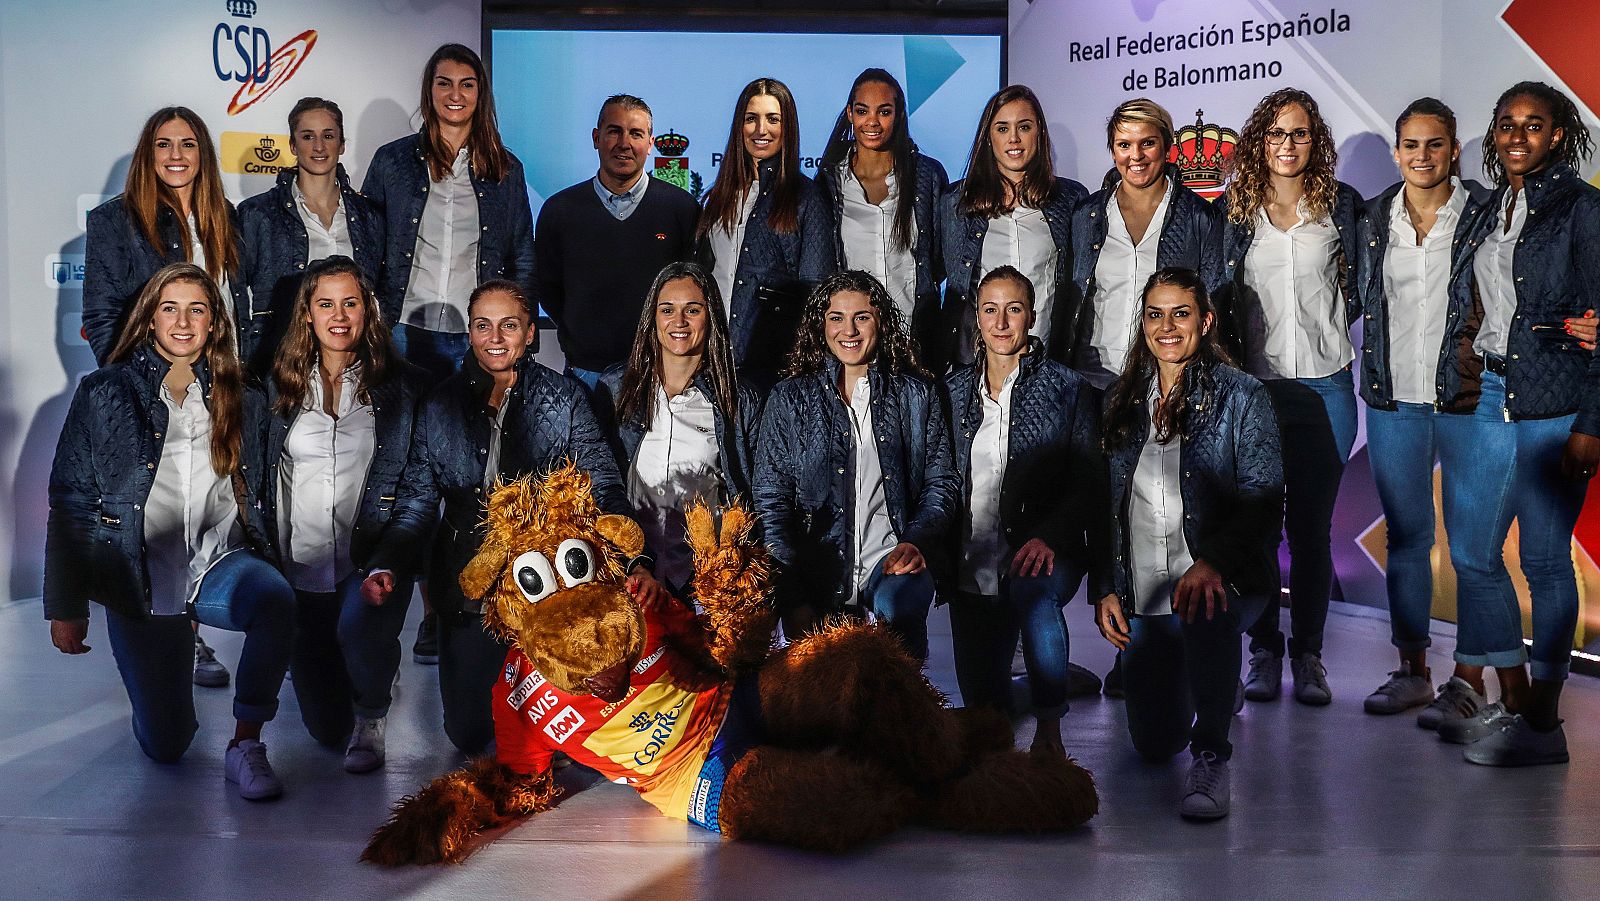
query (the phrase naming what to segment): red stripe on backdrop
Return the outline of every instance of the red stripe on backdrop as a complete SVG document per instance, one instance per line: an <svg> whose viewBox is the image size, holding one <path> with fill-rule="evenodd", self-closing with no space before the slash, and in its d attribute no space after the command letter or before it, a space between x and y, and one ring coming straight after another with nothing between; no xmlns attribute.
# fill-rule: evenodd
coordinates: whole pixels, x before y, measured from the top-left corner
<svg viewBox="0 0 1600 901"><path fill-rule="evenodd" d="M1514 0L1501 15L1503 19L1562 81L1578 95L1577 99L1593 112L1600 108L1600 66L1595 66L1595 48L1600 45L1600 16L1596 15L1595 0Z"/></svg>

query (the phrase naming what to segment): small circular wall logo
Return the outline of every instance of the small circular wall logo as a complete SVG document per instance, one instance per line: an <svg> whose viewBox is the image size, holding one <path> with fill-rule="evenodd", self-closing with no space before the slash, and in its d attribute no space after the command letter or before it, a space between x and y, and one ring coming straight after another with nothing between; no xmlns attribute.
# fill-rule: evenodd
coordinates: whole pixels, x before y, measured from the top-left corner
<svg viewBox="0 0 1600 901"><path fill-rule="evenodd" d="M316 42L318 35L316 30L308 29L280 46L255 74L255 76L243 84L229 103L227 110L228 115L236 115L270 95L291 78L303 63Z"/></svg>

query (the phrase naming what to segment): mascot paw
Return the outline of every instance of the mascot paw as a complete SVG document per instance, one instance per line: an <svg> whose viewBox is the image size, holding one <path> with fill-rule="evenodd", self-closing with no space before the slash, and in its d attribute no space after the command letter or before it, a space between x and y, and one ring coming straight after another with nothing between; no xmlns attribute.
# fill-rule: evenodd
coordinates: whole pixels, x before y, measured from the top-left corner
<svg viewBox="0 0 1600 901"><path fill-rule="evenodd" d="M963 775L941 786L926 812L927 824L942 828L974 832L1038 832L1067 830L1085 823L1098 812L1098 799L1092 776L1070 758L1058 755L1009 750L984 756Z"/></svg>

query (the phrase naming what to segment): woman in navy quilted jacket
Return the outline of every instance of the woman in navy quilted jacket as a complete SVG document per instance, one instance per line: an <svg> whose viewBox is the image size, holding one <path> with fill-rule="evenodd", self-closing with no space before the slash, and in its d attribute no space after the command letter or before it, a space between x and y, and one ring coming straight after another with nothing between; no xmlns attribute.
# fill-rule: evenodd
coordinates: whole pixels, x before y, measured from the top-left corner
<svg viewBox="0 0 1600 901"><path fill-rule="evenodd" d="M235 683L235 732L225 754L225 776L247 800L267 799L283 792L260 740L263 723L274 718L293 639L293 591L271 563L258 500L249 489L252 430L246 421L243 376L234 351L234 331L227 305L208 273L193 264L176 263L155 273L137 300L107 365L79 383L63 427L50 479L44 603L54 645L66 654L86 653L90 599L103 606L111 649L132 707L133 732L145 754L160 763L177 762L198 730L192 691L194 621L245 635Z"/></svg>
<svg viewBox="0 0 1600 901"><path fill-rule="evenodd" d="M1450 530L1451 561L1458 578L1457 664L1496 668L1501 696L1469 716L1439 724L1440 739L1465 744L1464 759L1480 765L1513 766L1565 763L1569 756L1558 710L1561 690L1569 670L1579 607L1570 543L1589 483L1600 464L1600 358L1573 335L1567 322L1600 305L1600 193L1576 172L1594 148L1587 127L1570 97L1544 83L1523 81L1498 99L1485 140L1485 168L1498 186L1490 198L1471 212L1462 259L1453 272L1450 323L1456 354L1440 364L1438 386L1451 401L1477 394L1475 411L1458 438L1465 451L1463 477L1446 482L1445 507L1474 511ZM1521 566L1529 585L1532 610L1532 653L1523 643L1520 604L1503 560L1503 545L1513 519L1518 521Z"/></svg>
<svg viewBox="0 0 1600 901"><path fill-rule="evenodd" d="M938 210L949 180L941 163L921 152L910 136L906 96L899 82L886 69L868 68L857 76L833 130L818 168L817 184L828 204L836 253L841 268L866 270L885 285L918 344L919 358L930 373L942 373L947 365L942 353L939 287L944 278Z"/></svg>
<svg viewBox="0 0 1600 901"><path fill-rule="evenodd" d="M1280 591L1276 551L1282 519L1283 469L1277 421L1267 392L1258 380L1231 366L1217 339L1216 319L1202 278L1191 269L1173 268L1154 272L1141 291L1141 338L1131 350L1124 373L1107 391L1104 433L1110 468L1114 591L1098 600L1097 623L1103 635L1122 652L1128 727L1136 752L1150 761L1164 761L1187 748L1192 758L1178 810L1186 818L1210 820L1226 816L1230 806L1231 719L1239 703L1240 633Z"/></svg>
<svg viewBox="0 0 1600 901"><path fill-rule="evenodd" d="M826 205L814 182L800 171L798 111L789 88L777 79L758 78L745 86L736 101L722 165L705 197L697 234L696 261L712 276L726 302L735 361L742 375L764 390L773 384L795 341L802 306L810 289L837 268Z"/></svg>
<svg viewBox="0 0 1600 901"><path fill-rule="evenodd" d="M297 638L290 672L307 732L324 745L345 750L344 769L361 774L383 766L390 689L401 659L400 635L412 593L409 579L379 605L367 604L359 594L368 556L382 536L395 504L397 485L408 458L416 415L429 383L423 371L406 363L393 349L372 288L361 267L348 256L336 255L312 262L303 276L265 396L254 394L266 408L260 416L262 457L254 468L280 567L296 592Z"/></svg>
<svg viewBox="0 0 1600 901"><path fill-rule="evenodd" d="M977 318L982 344L980 361L946 376L957 475L963 479L960 503L950 537L954 564L940 591L949 601L958 680L965 704L1011 710L1011 653L1020 633L1036 721L1033 749L1063 753L1060 723L1069 692L1068 635L1061 611L1089 570L1095 574L1091 598L1110 592L1105 546L1106 490L1101 452L1099 394L1081 374L1043 356L1041 341L1032 336L1034 287L1017 269L1003 265L989 272L979 285Z"/></svg>
<svg viewBox="0 0 1600 901"><path fill-rule="evenodd" d="M242 358L251 372L270 373L279 344L294 325L291 314L308 264L336 254L356 260L369 283L377 284L384 253L382 210L351 187L341 160L345 145L344 116L336 102L317 97L302 97L288 115L290 143L298 165L281 170L274 187L239 204L244 279L249 288L251 318L244 335Z"/></svg>
<svg viewBox="0 0 1600 901"><path fill-rule="evenodd" d="M926 618L934 595L934 573L944 562L941 549L958 505L958 488L939 390L918 364L897 307L883 286L865 272L848 270L825 279L807 301L802 325L786 378L773 389L762 415L753 492L767 542L777 569L775 590L786 633L793 637L811 629L828 614L872 612L900 636L913 656L926 660L928 645Z"/></svg>

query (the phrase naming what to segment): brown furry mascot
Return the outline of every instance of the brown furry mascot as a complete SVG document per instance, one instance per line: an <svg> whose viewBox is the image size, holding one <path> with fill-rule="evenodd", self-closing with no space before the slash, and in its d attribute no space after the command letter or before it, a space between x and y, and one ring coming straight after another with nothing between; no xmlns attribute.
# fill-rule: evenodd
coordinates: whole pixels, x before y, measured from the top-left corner
<svg viewBox="0 0 1600 901"><path fill-rule="evenodd" d="M635 789L660 811L733 837L832 851L845 851L912 823L974 831L1040 831L1073 828L1096 814L1098 801L1090 775L1068 758L1015 751L1006 719L951 710L895 637L876 625L835 623L776 652L769 649L776 616L767 598L769 565L764 549L752 537L753 519L737 505L722 512L719 532L711 510L699 505L687 515L699 615L674 599L659 609L645 609L625 590L622 563L642 550L643 533L632 519L598 512L588 478L570 465L537 482L524 480L496 488L489 502L487 540L459 579L468 597L484 597L485 623L513 645L494 693L497 755L441 777L397 805L390 820L372 838L362 858L384 865L461 860L479 832L552 807L558 795L551 763L555 751Z"/></svg>

